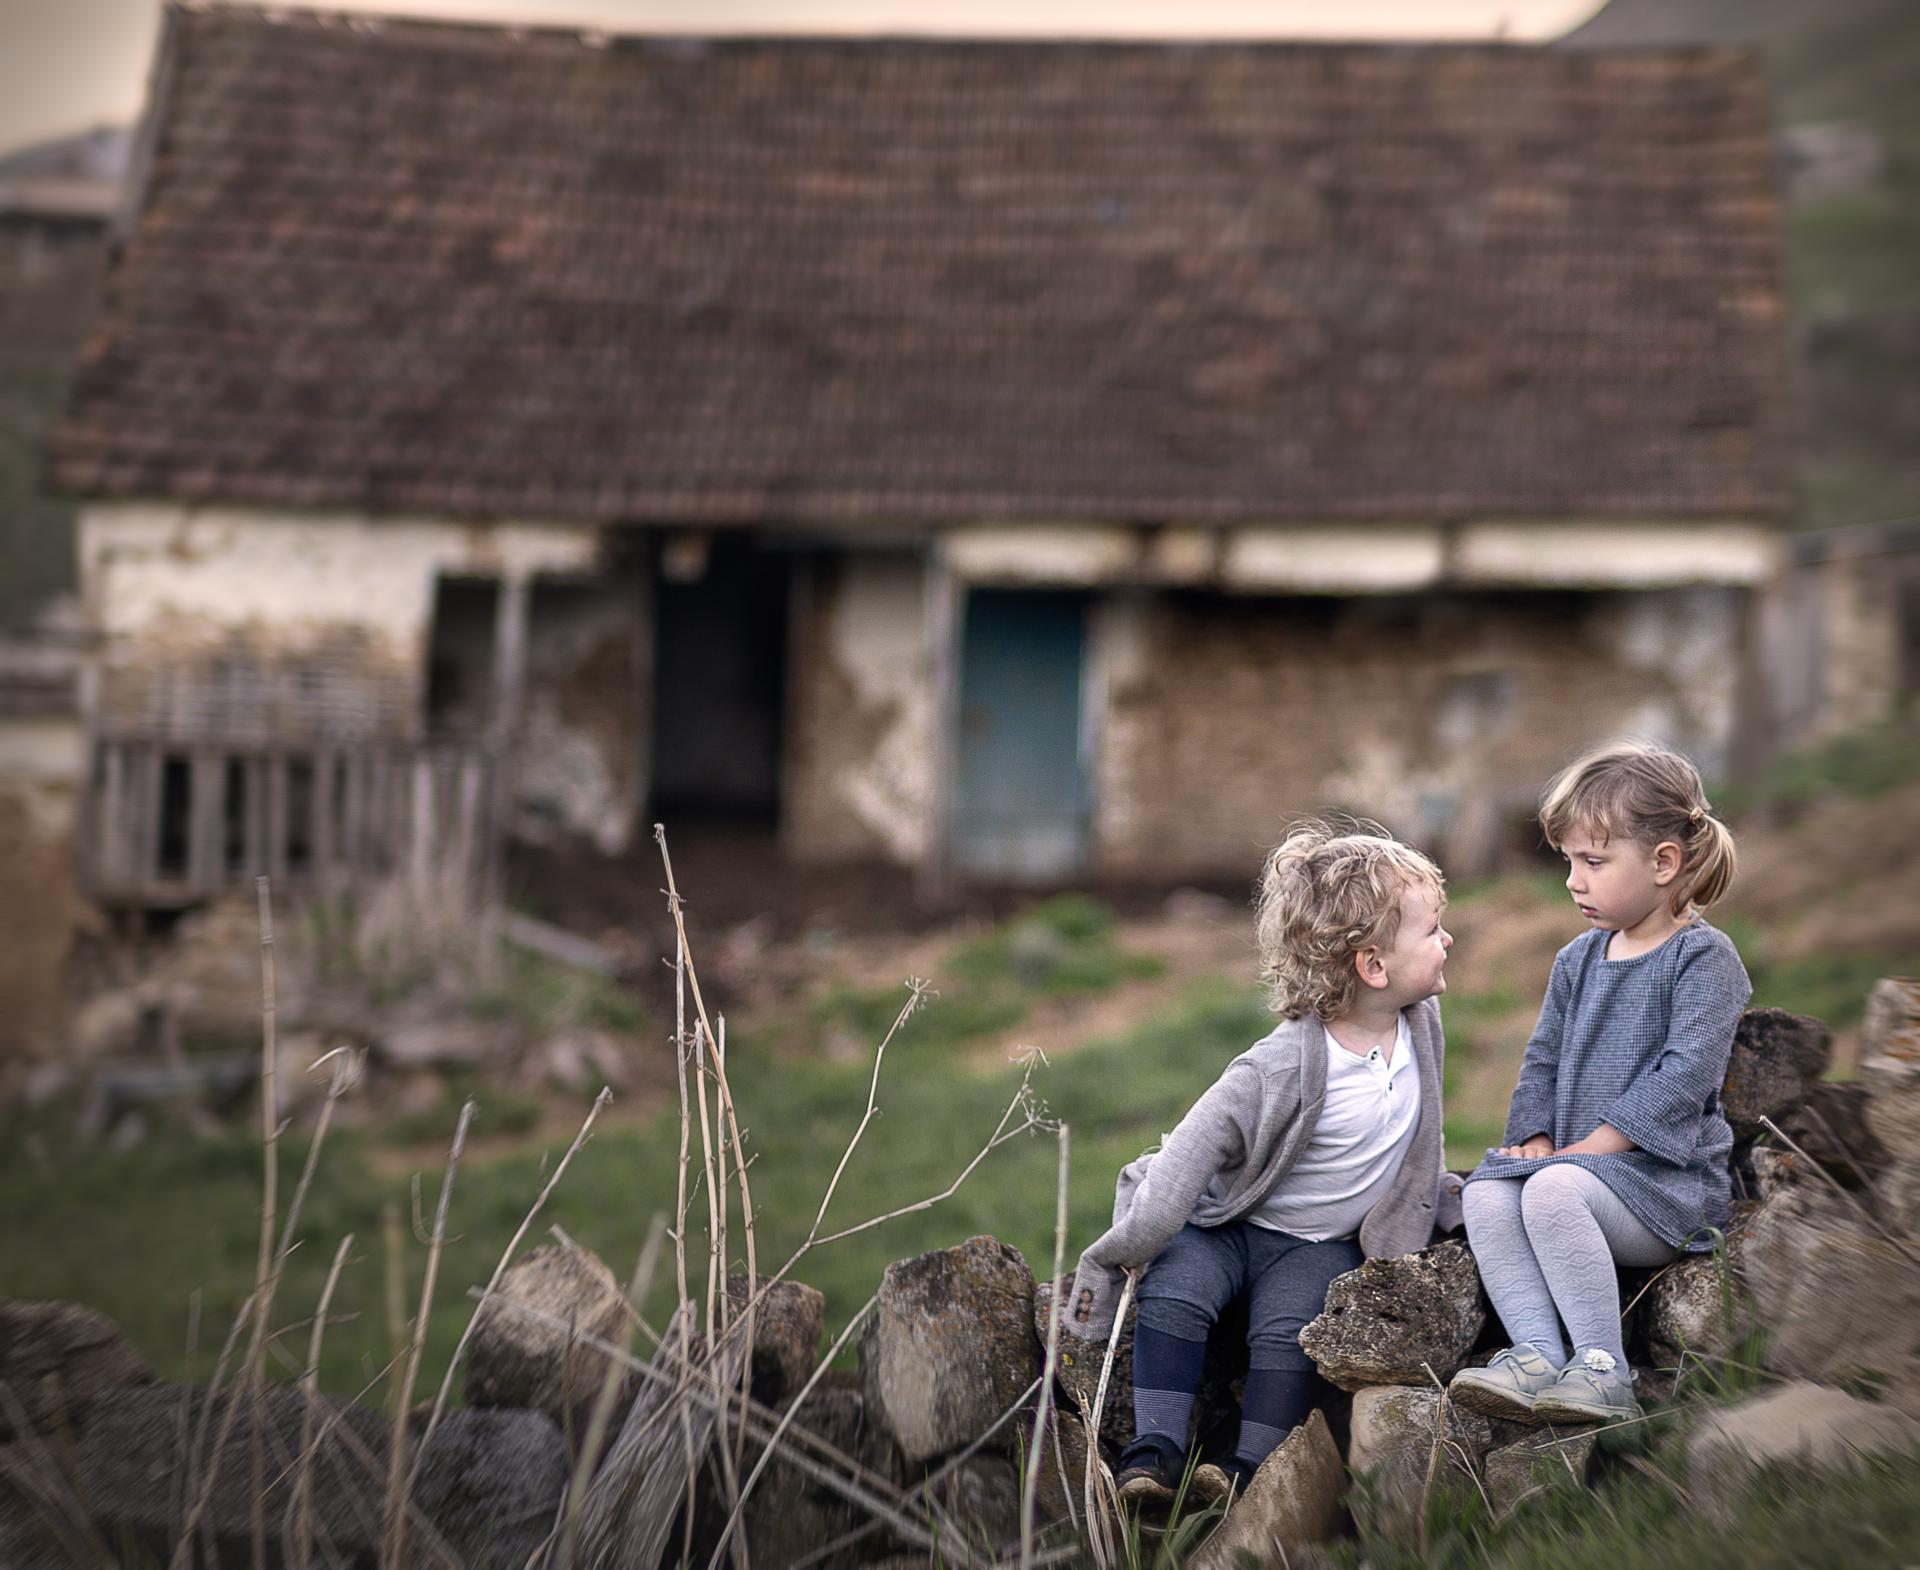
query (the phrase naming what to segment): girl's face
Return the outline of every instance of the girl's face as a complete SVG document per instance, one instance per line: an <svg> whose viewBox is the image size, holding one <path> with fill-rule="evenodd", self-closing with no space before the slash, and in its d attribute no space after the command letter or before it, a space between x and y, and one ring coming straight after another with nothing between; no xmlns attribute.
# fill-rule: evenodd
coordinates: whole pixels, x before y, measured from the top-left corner
<svg viewBox="0 0 1920 1570"><path fill-rule="evenodd" d="M1650 849L1628 836L1617 834L1603 839L1584 829L1570 832L1559 847L1569 867L1566 885L1581 914L1593 925L1608 931L1633 931L1657 913L1667 910L1668 888L1680 869L1680 849L1669 840Z"/></svg>

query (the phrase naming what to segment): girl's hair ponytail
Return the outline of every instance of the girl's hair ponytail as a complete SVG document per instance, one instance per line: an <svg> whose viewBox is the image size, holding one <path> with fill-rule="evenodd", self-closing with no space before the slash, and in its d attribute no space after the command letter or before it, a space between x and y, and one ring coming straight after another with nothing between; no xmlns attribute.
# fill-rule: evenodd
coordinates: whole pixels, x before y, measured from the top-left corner
<svg viewBox="0 0 1920 1570"><path fill-rule="evenodd" d="M1684 756L1655 742L1628 740L1602 747L1576 760L1553 779L1542 796L1539 820L1549 842L1558 847L1572 831L1583 830L1604 840L1623 833L1649 849L1668 840L1680 848L1683 862L1669 894L1674 915L1719 901L1731 888L1737 866L1732 832L1712 813L1697 767Z"/></svg>
<svg viewBox="0 0 1920 1570"><path fill-rule="evenodd" d="M1718 901L1728 892L1734 880L1737 860L1733 836L1725 824L1703 806L1701 818L1693 824L1694 834L1686 846L1681 876L1675 883L1684 886L1686 902L1704 908Z"/></svg>

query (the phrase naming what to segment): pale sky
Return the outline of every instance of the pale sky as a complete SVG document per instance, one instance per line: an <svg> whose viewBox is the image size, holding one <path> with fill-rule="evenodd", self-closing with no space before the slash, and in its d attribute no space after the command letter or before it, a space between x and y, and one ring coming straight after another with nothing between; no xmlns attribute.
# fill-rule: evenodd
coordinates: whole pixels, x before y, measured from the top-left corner
<svg viewBox="0 0 1920 1570"><path fill-rule="evenodd" d="M1181 0L969 0L960 8L951 0L338 0L324 8L605 29L616 32L877 32L980 36L1384 37L1541 39L1558 35L1597 11L1602 0ZM142 104L161 0L0 0L0 151L105 123L130 123Z"/></svg>

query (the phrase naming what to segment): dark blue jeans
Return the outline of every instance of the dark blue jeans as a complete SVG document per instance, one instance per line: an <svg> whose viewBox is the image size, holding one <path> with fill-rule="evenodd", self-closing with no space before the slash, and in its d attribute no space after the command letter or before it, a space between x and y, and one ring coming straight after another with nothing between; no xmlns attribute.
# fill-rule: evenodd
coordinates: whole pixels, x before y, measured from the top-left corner
<svg viewBox="0 0 1920 1570"><path fill-rule="evenodd" d="M1211 1229L1188 1224L1148 1267L1138 1289L1140 1322L1161 1333L1202 1343L1223 1310L1240 1297L1248 1301L1250 1368L1310 1372L1315 1366L1299 1344L1300 1330L1324 1310L1328 1288L1335 1277L1359 1267L1364 1257L1356 1240L1312 1242L1242 1221Z"/></svg>

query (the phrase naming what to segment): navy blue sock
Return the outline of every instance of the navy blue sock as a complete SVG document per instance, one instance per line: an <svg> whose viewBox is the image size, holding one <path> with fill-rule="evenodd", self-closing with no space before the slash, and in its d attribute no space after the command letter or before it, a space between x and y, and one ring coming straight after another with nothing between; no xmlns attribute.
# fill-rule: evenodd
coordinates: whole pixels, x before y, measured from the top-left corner
<svg viewBox="0 0 1920 1570"><path fill-rule="evenodd" d="M1256 1468L1311 1412L1319 1381L1317 1370L1255 1369L1249 1371L1245 1381L1240 1432L1234 1456Z"/></svg>
<svg viewBox="0 0 1920 1570"><path fill-rule="evenodd" d="M1154 1329L1142 1321L1136 1323L1133 1368L1136 1436L1155 1434L1167 1437L1182 1450L1186 1448L1192 1407L1203 1369L1206 1342L1185 1339Z"/></svg>

